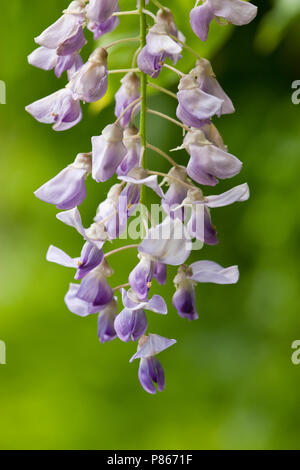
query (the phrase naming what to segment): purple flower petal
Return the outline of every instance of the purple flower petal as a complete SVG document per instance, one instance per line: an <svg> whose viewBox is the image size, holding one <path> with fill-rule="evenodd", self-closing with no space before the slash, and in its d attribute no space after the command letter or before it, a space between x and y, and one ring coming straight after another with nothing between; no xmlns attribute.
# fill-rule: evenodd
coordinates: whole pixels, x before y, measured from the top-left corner
<svg viewBox="0 0 300 470"><path fill-rule="evenodd" d="M86 8L86 15L89 20L98 23L103 23L111 17L114 12L118 9L118 0L90 0Z"/></svg>
<svg viewBox="0 0 300 470"><path fill-rule="evenodd" d="M102 344L114 340L117 336L114 326L115 319L118 311L118 306L116 298L113 298L109 304L99 313L98 320L98 335L99 339Z"/></svg>
<svg viewBox="0 0 300 470"><path fill-rule="evenodd" d="M239 272L237 266L232 266L228 268L224 268L216 263L209 261L200 261L193 263L190 267L192 270L192 276L189 277L195 281L200 282L222 284L234 284L238 282L239 278Z"/></svg>
<svg viewBox="0 0 300 470"><path fill-rule="evenodd" d="M142 358L146 359L156 355L175 344L177 340L173 339L169 339L155 334L150 334L145 340L142 345L134 355L129 362L133 362L135 359Z"/></svg>
<svg viewBox="0 0 300 470"><path fill-rule="evenodd" d="M54 124L53 129L57 131L61 131L69 129L77 124L82 118L82 113L79 101L73 99L71 91L65 88L58 91L49 96L35 102L25 108L37 121L48 124Z"/></svg>
<svg viewBox="0 0 300 470"><path fill-rule="evenodd" d="M207 0L203 5L193 8L190 13L190 20L191 26L194 32L202 41L206 41L207 39L210 24L214 17L214 11Z"/></svg>
<svg viewBox="0 0 300 470"><path fill-rule="evenodd" d="M151 394L155 394L156 390L153 382L157 384L157 391L163 391L165 386L165 378L163 369L159 361L155 358L150 358L148 359L141 359L139 367L138 376L141 384L145 391Z"/></svg>
<svg viewBox="0 0 300 470"><path fill-rule="evenodd" d="M213 196L207 196L205 199L205 203L208 207L213 208L226 206L236 202L242 202L248 200L250 196L248 184L245 183L235 187L228 191L219 195Z"/></svg>
<svg viewBox="0 0 300 470"><path fill-rule="evenodd" d="M144 300L148 298L148 293L152 282L154 266L153 261L146 256L142 256L140 261L138 265L132 271L129 276L129 282L132 288L136 293L138 295L139 299Z"/></svg>
<svg viewBox="0 0 300 470"><path fill-rule="evenodd" d="M72 258L63 251L60 249L56 247L51 245L48 250L46 257L47 261L55 263L65 267L76 268L78 267L78 264L79 258Z"/></svg>
<svg viewBox="0 0 300 470"><path fill-rule="evenodd" d="M213 145L190 145L189 150L191 157L187 167L188 174L192 179L201 184L213 186L217 184L218 182L217 178L224 179L233 177L241 171L242 166L242 162L232 155Z"/></svg>
<svg viewBox="0 0 300 470"><path fill-rule="evenodd" d="M190 255L191 247L190 238L185 227L179 219L172 220L170 217L166 217L162 224L159 225L150 229L147 235L140 245L139 249L140 253L145 253L151 256L155 260L167 264L174 265L172 266L183 264Z"/></svg>
<svg viewBox="0 0 300 470"><path fill-rule="evenodd" d="M107 57L107 51L102 48L97 48L91 55L89 59L73 76L68 86L71 90L75 100L81 100L85 102L94 102L100 100L105 94L107 90L108 84Z"/></svg>
<svg viewBox="0 0 300 470"><path fill-rule="evenodd" d="M127 151L122 141L123 139L123 131L121 127L116 124L112 124L107 126L103 131L101 136L97 137L92 137L93 157L93 170L92 174L94 179L98 182L103 182L111 178L120 164L122 160L126 155Z"/></svg>
<svg viewBox="0 0 300 470"><path fill-rule="evenodd" d="M154 267L154 269L153 278L156 279L159 284L164 285L165 285L167 278L167 266L164 264L159 262L155 262Z"/></svg>
<svg viewBox="0 0 300 470"><path fill-rule="evenodd" d="M77 266L77 271L75 277L76 280L80 280L85 276L91 271L102 263L104 256L103 251L98 249L93 243L87 242L84 246L82 250L81 255L79 262Z"/></svg>
<svg viewBox="0 0 300 470"><path fill-rule="evenodd" d="M28 62L29 64L39 68L47 71L51 70L56 67L57 59L57 55L55 50L46 48L47 47L40 47L36 49L28 56Z"/></svg>
<svg viewBox="0 0 300 470"><path fill-rule="evenodd" d="M80 287L78 284L70 284L69 289L65 297L65 302L69 310L73 313L79 316L84 317L88 316L92 314L98 313L100 309L98 306L95 307L87 302L77 297L77 294Z"/></svg>
<svg viewBox="0 0 300 470"><path fill-rule="evenodd" d="M190 281L185 281L179 287L176 291L172 299L173 305L176 309L178 313L182 318L186 318L191 321L196 320L199 318L196 307L195 298L195 291L193 286Z"/></svg>
<svg viewBox="0 0 300 470"><path fill-rule="evenodd" d="M134 341L138 340L145 332L147 328L147 319L144 310L141 309L137 310L130 310L125 308L116 318L114 325L116 331L118 336L122 341L127 342L131 339Z"/></svg>
<svg viewBox="0 0 300 470"><path fill-rule="evenodd" d="M59 174L42 186L34 193L36 197L45 202L53 204L60 210L68 210L80 205L86 197L86 192L85 181L87 173L86 169L82 168L77 168L71 165L70 165L59 173Z"/></svg>

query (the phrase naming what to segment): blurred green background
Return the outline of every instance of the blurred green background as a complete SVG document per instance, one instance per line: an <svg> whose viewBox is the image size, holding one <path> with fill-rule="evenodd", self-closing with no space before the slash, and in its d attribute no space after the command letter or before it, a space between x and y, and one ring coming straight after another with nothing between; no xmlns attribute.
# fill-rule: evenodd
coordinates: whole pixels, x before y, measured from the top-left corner
<svg viewBox="0 0 300 470"><path fill-rule="evenodd" d="M7 343L7 365L0 367L0 449L300 449L299 407L300 367L291 363L291 343L300 337L299 267L300 137L300 107L291 104L292 82L300 78L300 6L298 0L254 1L260 8L259 16L251 25L241 28L214 26L205 45L193 35L188 22L188 9L194 7L194 0L164 2L174 10L177 23L191 45L212 60L217 77L234 102L237 113L216 121L230 151L244 162L243 172L232 180L221 182L213 192L221 192L247 180L251 188L251 201L214 211L213 219L219 230L220 244L192 255L194 259L211 259L225 266L239 264L242 278L236 286L198 285L197 300L200 319L192 324L180 318L171 306L172 282L157 290L169 299L169 313L165 318L149 313L150 331L178 340L177 345L159 356L166 372L167 385L164 393L151 397L143 391L137 380L137 363L127 363L137 346L117 341L101 346L97 338L96 316L81 320L67 311L63 299L73 272L45 262L45 253L52 242L77 257L82 242L75 232L55 219L56 209L34 198L33 191L72 161L77 153L90 150L90 137L98 134L113 118L112 98L121 77L114 77L107 100L100 105L85 106L83 122L67 133L56 133L48 126L37 123L24 110L24 106L66 85L65 75L59 82L52 74L28 66L26 57L35 47L33 38L58 17L68 1L11 0L2 5L0 55L1 59L0 78L7 83L7 105L0 105L1 199L0 339ZM167 150L180 144L180 131L152 117L149 130L149 140ZM104 199L108 186L88 181L88 199L82 206L83 221L90 223L98 203ZM133 253L125 253L111 260L116 271L112 285L126 282L129 270L138 262ZM110 60L111 67L128 65L130 49L119 47ZM167 97L151 96L151 106L174 114L174 102ZM120 28L111 37L131 36L136 23L122 19ZM159 157L149 154L149 165L165 172L169 168ZM173 76L163 72L160 80L176 89ZM190 56L178 66L187 71L194 63ZM187 162L187 154L176 153L179 161ZM126 2L126 10L134 6L135 0ZM91 49L91 45L85 49L85 57Z"/></svg>

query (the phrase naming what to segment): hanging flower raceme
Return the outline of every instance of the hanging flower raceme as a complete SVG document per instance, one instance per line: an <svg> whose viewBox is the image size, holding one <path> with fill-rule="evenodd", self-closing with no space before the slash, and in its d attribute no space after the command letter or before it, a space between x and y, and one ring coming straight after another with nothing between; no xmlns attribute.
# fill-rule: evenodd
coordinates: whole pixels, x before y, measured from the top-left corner
<svg viewBox="0 0 300 470"><path fill-rule="evenodd" d="M206 41L208 34L210 24L214 18L218 21L221 18L232 24L239 26L248 24L257 16L257 7L247 1L241 0L204 0L202 5L194 8L190 14L190 20L193 31L201 40Z"/></svg>
<svg viewBox="0 0 300 470"><path fill-rule="evenodd" d="M174 309L182 317L192 321L198 319L196 287L198 283L233 284L238 283L239 273L237 265L225 268L211 261L197 261L189 264L188 258L193 250L218 243L216 229L212 224L210 210L249 199L249 187L244 183L218 195L205 196L205 190L197 185L214 186L221 180L233 177L241 171L242 162L228 151L219 132L211 122L214 117L235 112L233 104L218 82L209 61L202 58L185 43L185 39L176 27L172 11L161 4L155 14L144 7L149 3L151 10L157 2L137 1L137 10L120 12L119 0L76 0L71 2L60 18L35 40L39 47L28 56L29 63L44 70L53 70L58 78L67 70L68 82L64 88L27 106L26 110L39 122L53 125L54 130L61 131L73 128L82 118L81 102L92 103L102 99L107 94L109 73L121 74L121 85L115 96L115 122L102 125L99 134L91 138L92 152L78 154L75 160L35 192L36 197L57 207L61 211L56 218L76 231L83 241L80 256L74 257L57 247L50 245L46 257L49 262L74 269L76 283L71 283L65 297L65 304L70 311L80 317L98 315L98 338L102 344L118 338L122 342L138 341L137 351L129 362L140 359L138 376L143 389L152 395L165 388L165 377L163 369L156 356L174 344L175 340L148 333L148 321L153 313L167 315L167 300L154 292L158 282L162 287L167 281L168 266L176 266L178 270L173 282L176 288L172 301ZM86 27L93 32L94 41L119 26L119 15L125 20L131 15L140 19L140 42L127 67L108 70L108 49L117 44L139 41L135 37L114 40L108 44L103 39L102 48L96 45L85 64L81 57L81 49L87 42L84 33ZM190 15L193 30L202 40L206 39L211 21L215 19L239 25L248 23L254 18L257 9L251 3L238 0L203 0L201 5L197 2ZM173 160L166 151L149 143L147 112L163 118L184 129L183 144L174 150L185 150L189 157L188 164L184 164L185 155L180 161ZM86 179L91 173L94 184L101 184L113 178L111 186L105 187L92 224L84 227L78 207L87 198ZM177 120L159 111L149 108L148 91L149 86L178 100ZM157 78L164 66L180 77L177 96L172 91L148 81L148 77ZM116 262L118 278L122 275L122 284L114 287L112 276L114 272L108 261L124 250L137 250L122 263ZM198 58L193 70L178 70L175 66L185 50ZM148 149L167 160L172 168L166 173L154 170L156 159L149 160ZM107 251L106 247L117 239L129 237L139 241ZM149 195L159 202L159 206L149 208L147 204ZM119 308L118 299L121 293L123 307ZM148 17L155 22L148 28ZM173 65L166 63L169 58Z"/></svg>

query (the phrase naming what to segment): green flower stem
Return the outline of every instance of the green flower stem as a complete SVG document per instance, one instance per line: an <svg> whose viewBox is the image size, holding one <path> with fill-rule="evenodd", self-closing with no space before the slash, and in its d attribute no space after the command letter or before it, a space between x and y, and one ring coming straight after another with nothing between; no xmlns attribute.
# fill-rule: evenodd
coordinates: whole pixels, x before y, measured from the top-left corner
<svg viewBox="0 0 300 470"><path fill-rule="evenodd" d="M140 123L140 134L142 147L141 164L144 167L146 164L146 147L147 143L146 128L147 104L147 75L143 72L141 72L141 100ZM147 25L146 18L146 14L144 13L145 5L145 0L140 0L139 4L140 24L140 44L141 50L146 44ZM142 187L141 202L142 202L144 194L144 190Z"/></svg>

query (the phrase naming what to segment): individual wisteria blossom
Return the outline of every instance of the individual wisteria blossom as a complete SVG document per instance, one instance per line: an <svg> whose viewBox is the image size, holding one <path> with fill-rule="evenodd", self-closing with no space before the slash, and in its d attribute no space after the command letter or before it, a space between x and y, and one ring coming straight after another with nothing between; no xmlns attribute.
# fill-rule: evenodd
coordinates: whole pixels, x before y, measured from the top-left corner
<svg viewBox="0 0 300 470"><path fill-rule="evenodd" d="M141 146L141 140L138 131L135 127L129 127L124 130L123 142L126 148L127 152L117 169L116 172L118 176L123 176L128 175L129 172L135 168L138 168L142 151Z"/></svg>
<svg viewBox="0 0 300 470"><path fill-rule="evenodd" d="M82 118L82 113L80 101L74 98L70 89L64 88L50 95L27 106L26 111L32 115L39 122L47 124L53 124L53 129L56 131L63 131L69 129L79 123Z"/></svg>
<svg viewBox="0 0 300 470"><path fill-rule="evenodd" d="M249 199L249 188L246 183L235 187L228 191L219 195L208 196L204 197L202 191L198 189L194 190L189 190L187 197L182 204L183 207L190 207L192 213L187 225L187 229L190 236L196 238L204 243L211 245L216 245L218 241L215 227L212 225L210 213L210 209L213 208L223 207L238 202L242 202Z"/></svg>
<svg viewBox="0 0 300 470"><path fill-rule="evenodd" d="M156 1L137 0L137 11L120 10L119 0L77 0L71 2L60 18L35 39L39 47L28 56L29 63L44 70L53 70L58 78L66 71L67 82L63 88L25 107L37 121L52 125L55 131L69 130L82 120L82 104L100 101L107 93L110 74L120 74L121 85L115 96L115 117L109 122L98 121L99 129L91 138L91 151L78 154L74 161L34 192L36 197L60 209L57 219L73 229L82 242L74 258L67 249L50 245L46 257L49 262L73 269L75 282L70 283L65 299L66 308L79 317L98 315L97 328L98 338L102 344L114 340L138 342L137 351L129 362L140 359L138 377L144 390L152 395L165 388L165 375L157 355L177 342L148 331L150 316L163 315L167 326L169 317L177 313L187 320L197 320L197 283L236 284L239 278L238 266L224 268L215 262L203 260L207 246L218 244L216 228L212 223L211 210L249 199L248 184L230 185L222 194L208 195L204 186L213 187L221 180L229 180L242 170L242 162L230 153L214 123L214 118L235 112L232 101L217 80L210 63L190 47L176 25L173 11ZM197 2L190 15L192 30L205 41L212 20L239 25L246 24L255 17L257 9L251 3L238 0L202 0ZM166 151L150 142L148 128L152 123L147 114L171 121L182 133L182 144L174 150L185 150L180 160L174 160ZM140 30L136 36L117 39L109 42L102 38L100 47L96 42L89 57L83 64L86 28L93 33L94 41L111 32L131 15L139 20ZM94 218L85 224L78 208L87 198L86 179L90 175L92 185L101 184ZM137 44L128 64L114 70L109 67L108 52L113 46L124 43ZM176 119L150 107L149 87L176 100ZM178 94L154 83L165 67L178 79ZM175 285L171 309L162 287L159 296L154 290L168 281ZM191 70L183 70L180 60L184 52L192 54L197 60ZM166 172L156 171L161 169L155 158L162 158L171 166ZM203 248L202 258L189 263L191 252ZM118 253L130 250L126 262L117 260ZM121 244L127 238L135 239L135 244ZM177 267L177 274L171 280L172 268ZM150 162L148 150L156 154ZM150 207L152 199L159 204ZM114 269L119 282L114 281ZM201 296L206 295L203 287ZM110 258L117 258L114 264Z"/></svg>
<svg viewBox="0 0 300 470"><path fill-rule="evenodd" d="M71 89L74 98L85 102L94 102L100 100L105 94L107 90L108 84L107 57L108 55L106 50L102 48L97 48L91 55L86 64L85 64L73 75L71 80L67 86Z"/></svg>
<svg viewBox="0 0 300 470"><path fill-rule="evenodd" d="M214 19L218 20L222 18L235 25L239 26L248 24L257 16L257 7L247 1L241 0L203 0L202 5L193 8L190 14L190 18L191 26L194 32L201 40L206 41L208 35L210 23Z"/></svg>
<svg viewBox="0 0 300 470"><path fill-rule="evenodd" d="M69 55L65 56L58 56L55 49L49 49L45 47L41 46L33 51L28 57L28 62L32 65L41 69L48 71L54 69L56 77L60 78L64 71L68 71L68 78L71 79L73 75L83 64L82 58L78 52L75 52Z"/></svg>
<svg viewBox="0 0 300 470"><path fill-rule="evenodd" d="M134 341L138 340L144 334L147 329L147 320L145 310L147 310L161 314L167 314L167 307L166 303L162 297L158 295L154 295L150 300L141 301L134 291L130 290L128 292L124 289L122 289L122 300L124 308L115 320L114 326L118 336L122 341L127 342L131 339Z"/></svg>
<svg viewBox="0 0 300 470"><path fill-rule="evenodd" d="M98 39L102 36L114 30L119 24L119 19L117 16L113 16L113 13L120 11L119 4L118 0L90 0L90 1L86 9L86 16L88 20L88 29L94 33L94 40Z"/></svg>
<svg viewBox="0 0 300 470"><path fill-rule="evenodd" d="M140 80L137 74L133 72L128 72L121 81L122 84L115 96L116 103L115 110L115 114L117 118L120 118L120 123L122 127L126 128L129 124L132 116L133 108L128 109L129 105L138 99L140 95Z"/></svg>
<svg viewBox="0 0 300 470"><path fill-rule="evenodd" d="M198 319L198 313L196 307L196 300L195 285L198 283L233 284L238 283L239 273L237 265L228 268L224 268L216 263L209 261L199 261L189 265L182 265L178 270L178 272L174 279L174 283L176 287L176 291L173 297L173 304L180 316L187 319L192 320Z"/></svg>
<svg viewBox="0 0 300 470"><path fill-rule="evenodd" d="M165 387L165 378L164 371L159 361L156 357L156 355L175 344L177 340L165 338L155 334L149 334L149 336L143 336L139 341L137 353L136 352L129 362L132 362L136 359L140 359L140 362L138 374L139 379L142 386L148 393L155 394L156 392L155 383L157 386L157 390L161 392Z"/></svg>
<svg viewBox="0 0 300 470"><path fill-rule="evenodd" d="M172 12L166 8L163 10L159 10L156 17L155 25L149 29L146 41L146 45L139 54L137 62L140 69L153 78L157 78L163 66L163 64L166 58L170 58L175 65L181 57L182 47L176 40L184 41L183 35L178 31L174 22L174 18Z"/></svg>
<svg viewBox="0 0 300 470"><path fill-rule="evenodd" d="M166 177L165 181L169 186L169 188L164 195L162 202L162 206L166 213L170 215L173 218L180 218L183 222L184 216L184 208L177 208L184 200L187 196L188 189L183 183L188 183L187 176L187 169L182 166L178 166L171 168L168 174L170 178Z"/></svg>
<svg viewBox="0 0 300 470"><path fill-rule="evenodd" d="M225 147L219 147L209 140L206 129L211 127L207 125L200 129L191 129L186 135L183 143L180 148L184 148L190 155L190 159L186 169L187 173L193 180L202 185L215 186L218 182L218 178L223 179L231 178L240 172L242 167L242 162L234 156L227 152Z"/></svg>
<svg viewBox="0 0 300 470"><path fill-rule="evenodd" d="M105 127L100 136L92 137L92 154L93 164L92 177L98 182L103 182L111 178L126 155L127 151L123 141L123 130L119 124L112 124Z"/></svg>
<svg viewBox="0 0 300 470"><path fill-rule="evenodd" d="M75 0L70 3L69 7L65 10L63 15L52 25L48 28L39 36L35 38L35 42L41 46L55 50L58 56L67 56L81 49L86 43L83 30L83 26L85 19L85 11L86 3L82 0Z"/></svg>
<svg viewBox="0 0 300 470"><path fill-rule="evenodd" d="M56 176L38 189L35 193L36 197L46 202L56 205L57 208L61 210L66 210L74 208L80 205L86 197L86 190L85 183L86 177L92 172L92 163L90 154L81 153L77 155L75 161L64 169Z"/></svg>
<svg viewBox="0 0 300 470"><path fill-rule="evenodd" d="M76 269L75 279L78 280L82 279L82 278L95 268L103 262L104 256L103 251L93 244L86 241L82 250L80 258L72 258L60 249L54 246L50 246L47 253L46 259L51 262L67 267L74 268Z"/></svg>

